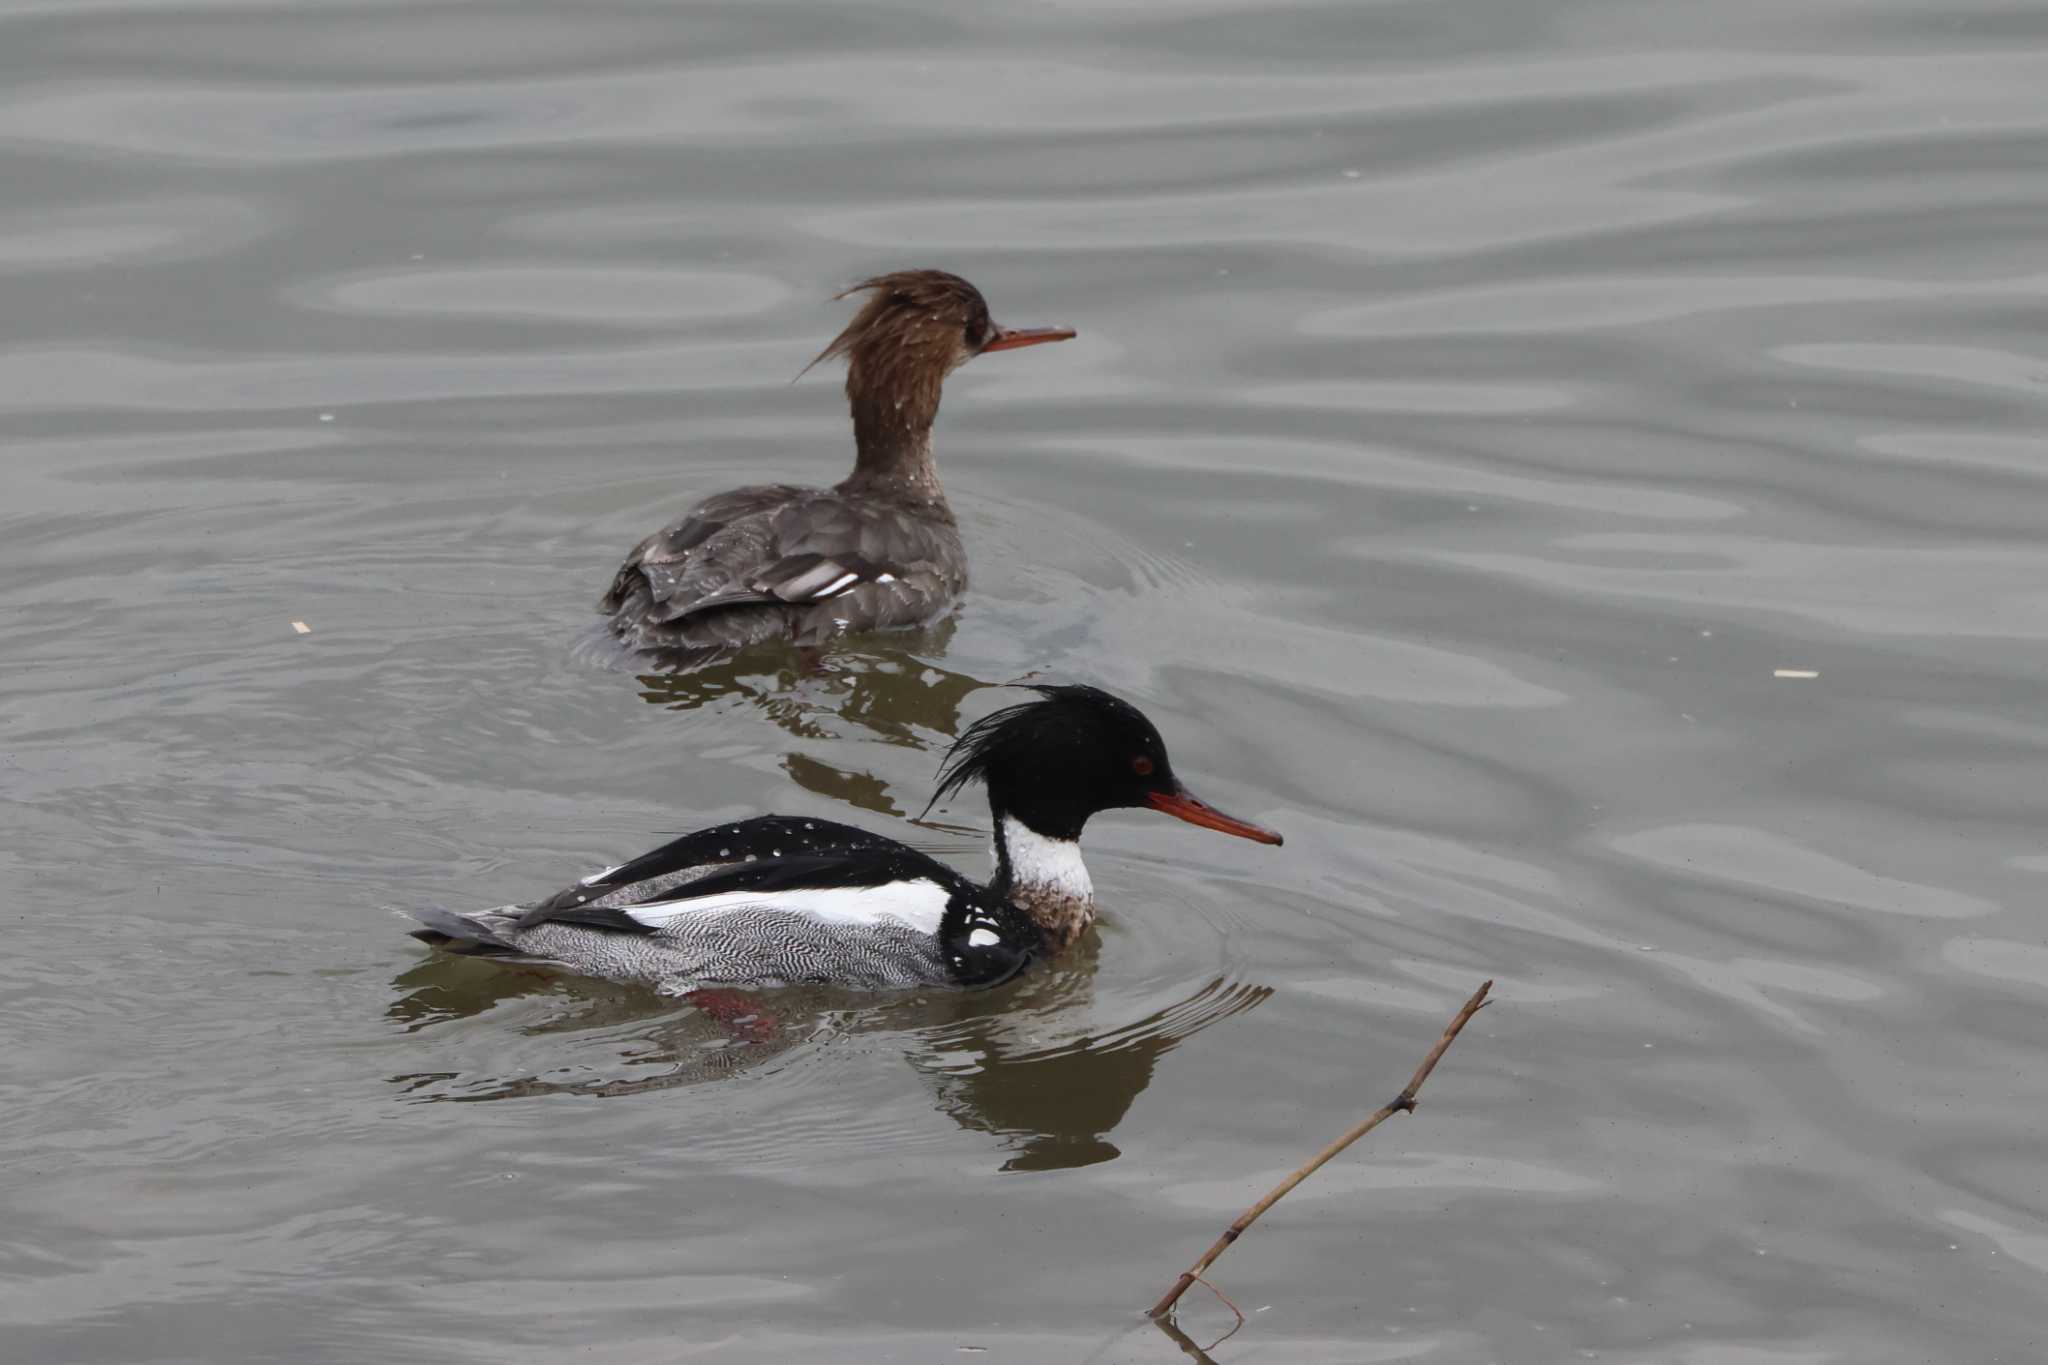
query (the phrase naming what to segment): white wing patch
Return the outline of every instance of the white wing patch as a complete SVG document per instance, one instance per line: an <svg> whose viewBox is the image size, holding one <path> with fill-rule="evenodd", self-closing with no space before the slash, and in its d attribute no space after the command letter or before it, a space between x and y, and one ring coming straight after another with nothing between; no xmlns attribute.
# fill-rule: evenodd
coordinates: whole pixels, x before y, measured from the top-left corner
<svg viewBox="0 0 2048 1365"><path fill-rule="evenodd" d="M859 577L858 573L848 572L816 592L815 596L821 599L830 597L838 593L857 581Z"/></svg>
<svg viewBox="0 0 2048 1365"><path fill-rule="evenodd" d="M915 879L868 887L804 889L771 892L739 891L625 907L625 913L648 927L659 928L680 916L715 915L750 909L769 909L799 914L830 924L861 928L889 920L926 935L936 936L950 897L946 889L930 879Z"/></svg>
<svg viewBox="0 0 2048 1365"><path fill-rule="evenodd" d="M811 565L778 582L761 579L754 580L752 586L757 591L768 593L787 602L816 602L831 599L861 585L865 580L865 572L828 558Z"/></svg>

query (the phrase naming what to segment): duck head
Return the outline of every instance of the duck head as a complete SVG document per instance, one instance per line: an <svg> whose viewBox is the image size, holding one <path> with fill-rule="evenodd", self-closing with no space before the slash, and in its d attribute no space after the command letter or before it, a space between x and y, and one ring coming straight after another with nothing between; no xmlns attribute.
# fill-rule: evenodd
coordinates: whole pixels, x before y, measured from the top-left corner
<svg viewBox="0 0 2048 1365"><path fill-rule="evenodd" d="M866 296L853 320L810 364L841 356L849 362L846 389L854 422L860 463L856 477L865 472L878 476L929 461L929 433L938 410L944 379L976 355L1069 339L1077 334L1070 328L1010 328L995 324L982 294L966 280L941 270L924 269L893 272L862 281L836 297Z"/></svg>
<svg viewBox="0 0 2048 1365"><path fill-rule="evenodd" d="M1089 686L1034 686L1041 698L996 712L971 725L954 746L942 770L934 802L977 780L986 786L993 820L997 875L993 886L1033 919L1051 953L1061 952L1083 934L1095 916L1091 882L1080 857L1078 841L1088 819L1100 810L1147 807L1209 829L1272 845L1283 843L1281 834L1220 811L1191 794L1176 775L1157 729L1135 706Z"/></svg>
<svg viewBox="0 0 2048 1365"><path fill-rule="evenodd" d="M1149 808L1206 828L1271 845L1284 843L1279 833L1225 813L1192 795L1177 777L1157 728L1135 707L1096 687L1033 685L1041 698L996 712L972 724L949 752L933 802L956 793L971 781L982 781L998 821L1011 816L1042 837L1074 842L1093 813L1120 808Z"/></svg>

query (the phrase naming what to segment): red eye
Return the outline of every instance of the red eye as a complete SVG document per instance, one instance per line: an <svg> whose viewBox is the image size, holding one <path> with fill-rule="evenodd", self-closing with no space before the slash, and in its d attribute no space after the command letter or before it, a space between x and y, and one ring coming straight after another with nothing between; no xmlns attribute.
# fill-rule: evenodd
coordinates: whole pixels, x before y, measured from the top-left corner
<svg viewBox="0 0 2048 1365"><path fill-rule="evenodd" d="M1154 770L1154 764L1149 757L1142 755L1132 757L1131 764L1133 772L1137 775L1142 777L1151 775Z"/></svg>

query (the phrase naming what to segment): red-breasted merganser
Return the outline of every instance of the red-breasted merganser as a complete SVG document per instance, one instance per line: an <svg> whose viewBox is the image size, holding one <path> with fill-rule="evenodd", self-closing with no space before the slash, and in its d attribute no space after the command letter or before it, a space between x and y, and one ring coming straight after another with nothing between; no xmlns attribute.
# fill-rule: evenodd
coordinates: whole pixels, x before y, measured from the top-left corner
<svg viewBox="0 0 2048 1365"><path fill-rule="evenodd" d="M689 834L628 863L597 873L538 903L464 914L435 909L414 912L425 927L413 936L450 951L556 965L597 977L650 984L667 994L688 995L707 989L821 983L868 989L928 986L987 987L1009 979L1037 958L1058 955L1083 935L1096 918L1092 886L1077 845L1088 817L1109 808L1148 807L1210 829L1278 846L1281 835L1217 810L1189 794L1174 774L1158 730L1135 707L1091 686L1035 686L1041 698L994 713L971 726L950 751L933 801L980 780L986 788L994 826L995 876L983 886L904 843L855 827L801 817L765 816Z"/></svg>
<svg viewBox="0 0 2048 1365"><path fill-rule="evenodd" d="M933 463L931 433L946 375L977 355L1073 338L1068 328L1013 329L995 325L982 295L966 280L939 270L911 270L869 278L838 297L865 292L867 299L851 323L811 363L844 356L857 460L852 475L828 490L780 484L740 488L712 496L634 548L599 604L612 635L631 648L697 661L746 645L779 638L814 645L845 631L923 624L950 607L967 582L966 556Z"/></svg>

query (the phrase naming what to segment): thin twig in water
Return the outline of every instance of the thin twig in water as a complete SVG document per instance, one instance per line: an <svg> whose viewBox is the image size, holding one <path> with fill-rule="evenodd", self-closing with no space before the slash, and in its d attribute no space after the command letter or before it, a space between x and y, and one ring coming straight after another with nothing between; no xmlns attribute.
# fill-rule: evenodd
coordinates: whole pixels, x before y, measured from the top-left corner
<svg viewBox="0 0 2048 1365"><path fill-rule="evenodd" d="M1218 1365L1208 1352L1184 1332L1171 1317L1151 1319L1152 1324L1161 1331L1192 1360L1198 1365Z"/></svg>
<svg viewBox="0 0 2048 1365"><path fill-rule="evenodd" d="M1246 1317L1242 1311L1234 1302L1209 1280L1198 1276L1197 1280L1211 1291L1234 1315L1235 1321L1231 1329L1202 1349L1206 1352L1212 1351L1237 1333L1244 1325Z"/></svg>
<svg viewBox="0 0 2048 1365"><path fill-rule="evenodd" d="M1493 981L1485 981L1459 1011L1399 1095L1323 1149L1238 1217L1190 1269L1182 1273L1169 1291L1147 1311L1156 1320L1163 1317L1231 1244L1270 1208L1315 1171L1395 1113L1415 1111L1417 1093L1469 1020L1485 1005Z"/></svg>

